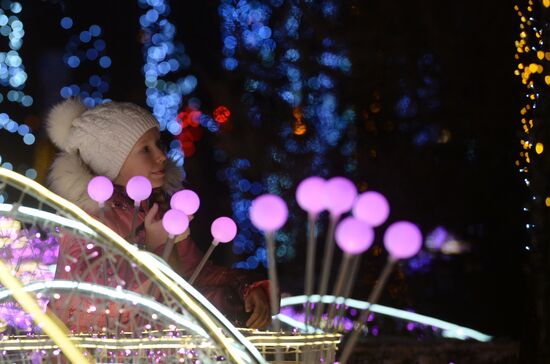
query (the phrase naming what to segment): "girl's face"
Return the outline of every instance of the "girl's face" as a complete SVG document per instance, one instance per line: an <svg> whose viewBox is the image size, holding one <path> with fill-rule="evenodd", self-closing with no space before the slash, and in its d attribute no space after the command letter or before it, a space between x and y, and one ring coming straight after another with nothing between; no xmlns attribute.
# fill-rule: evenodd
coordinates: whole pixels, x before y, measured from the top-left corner
<svg viewBox="0 0 550 364"><path fill-rule="evenodd" d="M167 158L164 152L161 148L160 141L160 133L158 129L152 128L143 135L134 145L115 180L115 184L125 186L129 179L135 176L144 176L150 180L153 188L161 187L164 182L164 165Z"/></svg>

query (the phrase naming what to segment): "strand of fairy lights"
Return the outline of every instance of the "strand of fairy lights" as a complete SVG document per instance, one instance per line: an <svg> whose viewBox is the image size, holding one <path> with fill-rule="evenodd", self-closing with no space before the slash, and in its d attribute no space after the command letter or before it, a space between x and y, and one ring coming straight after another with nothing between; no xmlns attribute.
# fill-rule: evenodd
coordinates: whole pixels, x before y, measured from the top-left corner
<svg viewBox="0 0 550 364"><path fill-rule="evenodd" d="M525 102L520 111L523 135L520 140L521 146L519 157L514 163L522 174L524 183L531 190L531 204L542 196L536 196L531 187L530 174L530 167L533 159L544 153L544 144L537 136L535 132L536 124L535 116L541 88L550 86L550 75L549 71L550 51L544 41L544 26L534 17L534 0L529 0L526 8L523 12L518 5L513 6L520 20L520 30L519 39L515 41L516 51L514 58L518 63L514 74L520 77L522 83L525 87ZM542 6L545 10L550 7L550 0L542 0ZM546 206L550 208L550 196L544 196ZM532 243L527 243L523 248L529 252L532 248ZM527 223L525 227L528 231L536 227L531 223ZM523 207L524 212L529 212L529 207Z"/></svg>
<svg viewBox="0 0 550 364"><path fill-rule="evenodd" d="M19 104L24 107L30 107L34 101L32 97L23 91L28 77L21 57L19 51L23 44L24 32L24 25L19 16L23 9L20 2L7 0L2 2L0 6L0 35L8 39L9 50L5 51L0 51L0 85L7 87L10 89L5 96L0 92L0 104L5 100L9 102ZM36 138L31 129L27 124L13 120L7 113L0 113L0 130L5 130L22 138L24 145L31 145L35 143ZM13 170L14 166L0 155L0 166ZM30 178L36 178L36 171L30 167L25 173ZM0 194L0 203L5 198Z"/></svg>
<svg viewBox="0 0 550 364"><path fill-rule="evenodd" d="M298 3L293 1L275 0L267 2L222 0L218 8L222 41L222 67L229 72L245 72L244 88L241 100L246 108L250 124L257 128L278 115L266 115L261 100L272 98L283 102L288 108L288 117L285 116L277 133L282 141L281 145L270 144L268 151L273 161L280 164L293 159L293 155L312 155L311 173L324 174L328 153L336 150L349 160L345 165L346 173L353 173L357 166L353 159L355 140L344 140L345 132L354 120L355 114L350 107L340 111L337 89L340 82L339 77L348 75L352 65L345 48L329 34L320 42L318 51L308 51L311 42L317 42L307 36L310 30L306 15L314 13L321 19L331 23L338 15L341 5L336 1ZM248 253L247 259L236 264L237 268L254 269L260 264L266 265L265 248L254 246L255 231L245 217L249 205L254 196L266 190L276 194L292 188L294 182L287 172L273 172L261 182L249 181L245 176L251 160L240 158L235 160L219 174L220 179L226 181L231 191L233 214L241 227L232 247L237 254ZM277 256L281 258L292 258L295 253L292 241L296 240L286 232L277 232ZM312 71L304 66L313 59L316 65Z"/></svg>
<svg viewBox="0 0 550 364"><path fill-rule="evenodd" d="M74 83L64 86L60 90L60 95L65 99L78 96L87 107L93 107L104 102L109 100L103 96L110 89L109 79L106 74L101 74L102 70L107 70L112 66L112 61L106 50L106 43L102 36L103 30L97 23L92 25L76 34L70 36L63 57L63 62L71 69L77 69L85 65L90 65L101 71L92 74L86 81L79 84ZM71 17L65 16L60 20L60 26L66 30L72 30L75 24Z"/></svg>
<svg viewBox="0 0 550 364"><path fill-rule="evenodd" d="M175 25L169 21L168 17L171 11L169 2L165 0L138 0L138 5L144 12L140 17L139 22L143 33L142 40L145 63L143 69L146 88L146 102L159 122L161 131L166 130L175 135L179 135L182 131L182 126L177 118L182 102L183 97L193 92L197 85L197 79L192 73L173 81L168 78L189 68L191 60L185 51L185 47L180 43L175 41L176 29ZM178 166L182 166L184 162L184 155L178 143L172 143L168 155Z"/></svg>

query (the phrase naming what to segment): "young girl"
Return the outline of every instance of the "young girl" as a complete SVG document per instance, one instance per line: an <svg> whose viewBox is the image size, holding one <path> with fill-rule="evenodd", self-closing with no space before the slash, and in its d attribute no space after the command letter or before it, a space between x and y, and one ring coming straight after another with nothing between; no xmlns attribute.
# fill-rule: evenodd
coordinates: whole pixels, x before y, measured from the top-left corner
<svg viewBox="0 0 550 364"><path fill-rule="evenodd" d="M48 117L47 128L51 140L61 151L53 162L48 178L48 183L52 191L72 202L94 216L98 217L98 205L87 196L87 184L94 176L103 175L112 180L115 186L112 198L106 202L104 223L127 240L131 232L134 203L126 194L124 187L129 179L138 175L147 177L152 183L153 193L149 201L142 202L137 219L136 242L149 251L162 256L167 234L162 226L161 215L166 211L170 195L182 187L182 171L167 158L160 144L159 124L149 112L139 106L129 103L111 102L87 109L79 100L71 99L54 106ZM264 328L271 322L268 296L267 281L253 282L245 271L230 269L208 264L200 274L194 285L223 312L231 311L229 302L235 297L249 316L245 326L253 328ZM188 279L202 258L202 254L190 237L189 230L180 236L168 260L168 264L184 278ZM73 273L83 266L83 257L87 254L81 244L70 238L62 238L60 244L60 261L57 266L56 279L74 279ZM71 328L71 311L61 318ZM90 274L90 278L85 277L80 279L98 281L101 274ZM109 278L102 284L109 285ZM106 274L112 278L112 270Z"/></svg>

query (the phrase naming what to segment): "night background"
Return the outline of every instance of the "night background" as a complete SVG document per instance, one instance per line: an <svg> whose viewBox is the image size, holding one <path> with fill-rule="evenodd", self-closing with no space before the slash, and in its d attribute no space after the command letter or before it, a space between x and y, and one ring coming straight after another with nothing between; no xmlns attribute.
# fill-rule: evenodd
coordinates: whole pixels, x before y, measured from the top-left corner
<svg viewBox="0 0 550 364"><path fill-rule="evenodd" d="M235 217L240 233L231 245L216 248L214 261L266 274L264 240L248 221L248 208L253 198L265 192L280 194L290 206L289 221L277 237L278 267L282 293L302 294L305 256L306 215L294 201L296 185L310 175L350 177L360 191L373 190L383 193L392 205L389 220L376 230L375 245L364 255L352 297L365 301L385 262L382 238L385 228L398 219L418 223L427 245L417 257L400 263L392 275L380 303L439 318L484 332L521 354L522 362L548 362L548 293L546 277L550 264L547 248L536 248L547 237L545 154L524 155L525 133L521 110L532 101L521 78L513 74L523 58L548 66L549 54L537 59L536 50L518 53L516 40L535 39L527 22L523 22L511 2L491 1L290 1L172 1L168 9L164 0L114 1L22 1L22 10L13 1L1 0L7 20L0 19L0 93L0 143L0 164L43 182L56 149L46 139L43 122L49 108L64 98L79 96L90 107L106 99L135 102L152 110L165 129L164 136L170 156L184 165L189 186L201 196L201 207L191 226L193 238L205 251L210 242L209 223L220 214ZM547 1L533 1L531 13L546 40ZM542 105L548 84L535 65L533 80ZM533 184L526 187L526 173L519 172L532 159ZM324 236L327 216L321 216L320 236ZM529 139L531 144L548 137L540 126L538 140ZM520 38L520 23L530 32L527 38ZM420 329L408 335L421 340L424 335ZM545 119L545 107L531 117ZM518 9L527 13L528 2L521 2ZM11 80L19 69L27 74Z"/></svg>

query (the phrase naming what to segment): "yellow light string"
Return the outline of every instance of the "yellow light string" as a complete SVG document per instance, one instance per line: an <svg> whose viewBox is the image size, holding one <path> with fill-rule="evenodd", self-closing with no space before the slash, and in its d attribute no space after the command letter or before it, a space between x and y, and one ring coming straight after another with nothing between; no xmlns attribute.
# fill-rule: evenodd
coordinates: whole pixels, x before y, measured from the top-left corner
<svg viewBox="0 0 550 364"><path fill-rule="evenodd" d="M514 162L520 173L528 173L530 165L536 157L544 153L544 145L540 140L533 140L537 137L531 132L535 126L534 113L539 98L538 91L542 87L550 87L550 76L548 62L550 58L550 52L544 49L547 45L542 40L542 26L539 26L533 14L534 0L529 0L525 9L521 9L519 5L515 5L514 8L520 20L520 26L519 38L515 41L516 53L513 58L518 62L514 74L520 78L522 83L526 87L525 94L525 103L520 109L520 115L521 125L524 135L520 142L522 147L519 152L519 158ZM546 8L550 7L550 0L542 0L542 5ZM523 180L528 187L530 182L527 176Z"/></svg>
<svg viewBox="0 0 550 364"><path fill-rule="evenodd" d="M25 291L17 278L12 275L7 265L0 259L0 283L5 287L11 291L13 296L25 311L30 314L35 323L40 326L43 331L53 340L69 360L73 363L91 363L91 361L84 356L83 352L76 347L67 336L68 329L51 313L46 314L32 296ZM91 357L89 354L87 354L90 359Z"/></svg>

